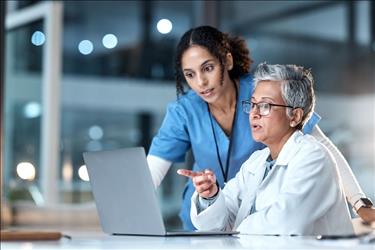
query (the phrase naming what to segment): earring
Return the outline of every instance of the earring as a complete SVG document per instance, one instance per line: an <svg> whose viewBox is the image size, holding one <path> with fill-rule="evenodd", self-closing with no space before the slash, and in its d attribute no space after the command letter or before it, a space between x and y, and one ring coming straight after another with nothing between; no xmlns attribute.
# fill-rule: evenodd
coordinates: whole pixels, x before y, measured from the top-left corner
<svg viewBox="0 0 375 250"><path fill-rule="evenodd" d="M228 70L231 70L233 68L233 64L232 64L228 66Z"/></svg>
<svg viewBox="0 0 375 250"><path fill-rule="evenodd" d="M296 125L293 123L291 123L290 126L293 127Z"/></svg>

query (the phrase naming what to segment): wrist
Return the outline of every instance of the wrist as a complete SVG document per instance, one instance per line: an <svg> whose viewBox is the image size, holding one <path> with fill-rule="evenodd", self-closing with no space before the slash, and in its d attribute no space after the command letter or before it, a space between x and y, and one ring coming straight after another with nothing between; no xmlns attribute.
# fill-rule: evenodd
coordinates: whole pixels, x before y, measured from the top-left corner
<svg viewBox="0 0 375 250"><path fill-rule="evenodd" d="M372 201L368 198L363 197L359 199L353 204L353 208L355 212L359 214L359 211L363 208L369 208L373 207L373 205Z"/></svg>
<svg viewBox="0 0 375 250"><path fill-rule="evenodd" d="M370 224L375 222L375 208L373 207L361 207L357 212L361 219L365 222Z"/></svg>
<svg viewBox="0 0 375 250"><path fill-rule="evenodd" d="M214 188L213 191L214 194L212 196L208 197L201 197L204 199L208 200L212 200L216 198L219 192L219 190L218 185L216 185L212 188ZM216 187L216 191L215 189Z"/></svg>

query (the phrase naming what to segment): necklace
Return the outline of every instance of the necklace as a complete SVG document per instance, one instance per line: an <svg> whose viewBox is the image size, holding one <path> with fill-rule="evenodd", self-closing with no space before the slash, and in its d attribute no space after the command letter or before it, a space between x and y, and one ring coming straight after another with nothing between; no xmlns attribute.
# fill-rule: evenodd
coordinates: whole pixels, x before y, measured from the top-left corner
<svg viewBox="0 0 375 250"><path fill-rule="evenodd" d="M227 182L228 180L229 163L231 154L232 140L232 136L234 132L236 116L237 109L237 105L238 91L236 86L235 85L236 97L236 102L234 114L232 121L232 128L231 132L229 136L229 144L227 152L227 156L226 160L225 169L224 167L221 159L217 140L215 130L214 130L212 114L209 107L208 103L207 102L207 107L209 114L211 126L211 128L213 135L215 143L216 151L217 156L224 182Z"/></svg>

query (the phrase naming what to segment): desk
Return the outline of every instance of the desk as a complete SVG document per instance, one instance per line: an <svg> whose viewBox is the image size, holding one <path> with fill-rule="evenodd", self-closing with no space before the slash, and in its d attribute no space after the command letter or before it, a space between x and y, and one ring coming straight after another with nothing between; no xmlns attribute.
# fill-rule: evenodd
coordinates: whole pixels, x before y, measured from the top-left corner
<svg viewBox="0 0 375 250"><path fill-rule="evenodd" d="M1 242L1 250L8 250L15 249L20 250L43 249L76 249L83 250L88 249L92 250L99 249L190 249L288 249L341 249L375 250L375 244L361 244L357 239L351 240L319 241L312 237L288 237L266 236L252 236L248 235L226 236L219 236L171 237L154 237L132 236L110 236L103 233L95 232L64 232L72 237L71 240L64 238L58 241L10 242Z"/></svg>

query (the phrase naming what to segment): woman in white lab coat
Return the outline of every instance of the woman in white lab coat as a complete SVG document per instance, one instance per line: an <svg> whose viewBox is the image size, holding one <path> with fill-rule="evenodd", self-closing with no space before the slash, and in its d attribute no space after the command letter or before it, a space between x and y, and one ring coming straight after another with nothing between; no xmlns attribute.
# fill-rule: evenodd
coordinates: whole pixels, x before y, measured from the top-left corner
<svg viewBox="0 0 375 250"><path fill-rule="evenodd" d="M313 111L315 100L313 88L313 80L310 72L294 65L274 65L260 64L255 74L255 88L251 100L243 102L244 111L249 114L252 136L256 141L264 143L268 148L254 152L242 166L240 170L234 178L228 182L222 190L218 187L215 174L209 170L201 172L194 172L187 170L179 170L178 173L192 178L196 190L192 197L191 214L191 220L196 228L202 230L236 230L246 234L271 234L294 235L341 234L353 233L353 229L336 163L326 147L310 135L304 135L301 131L302 127Z"/></svg>

